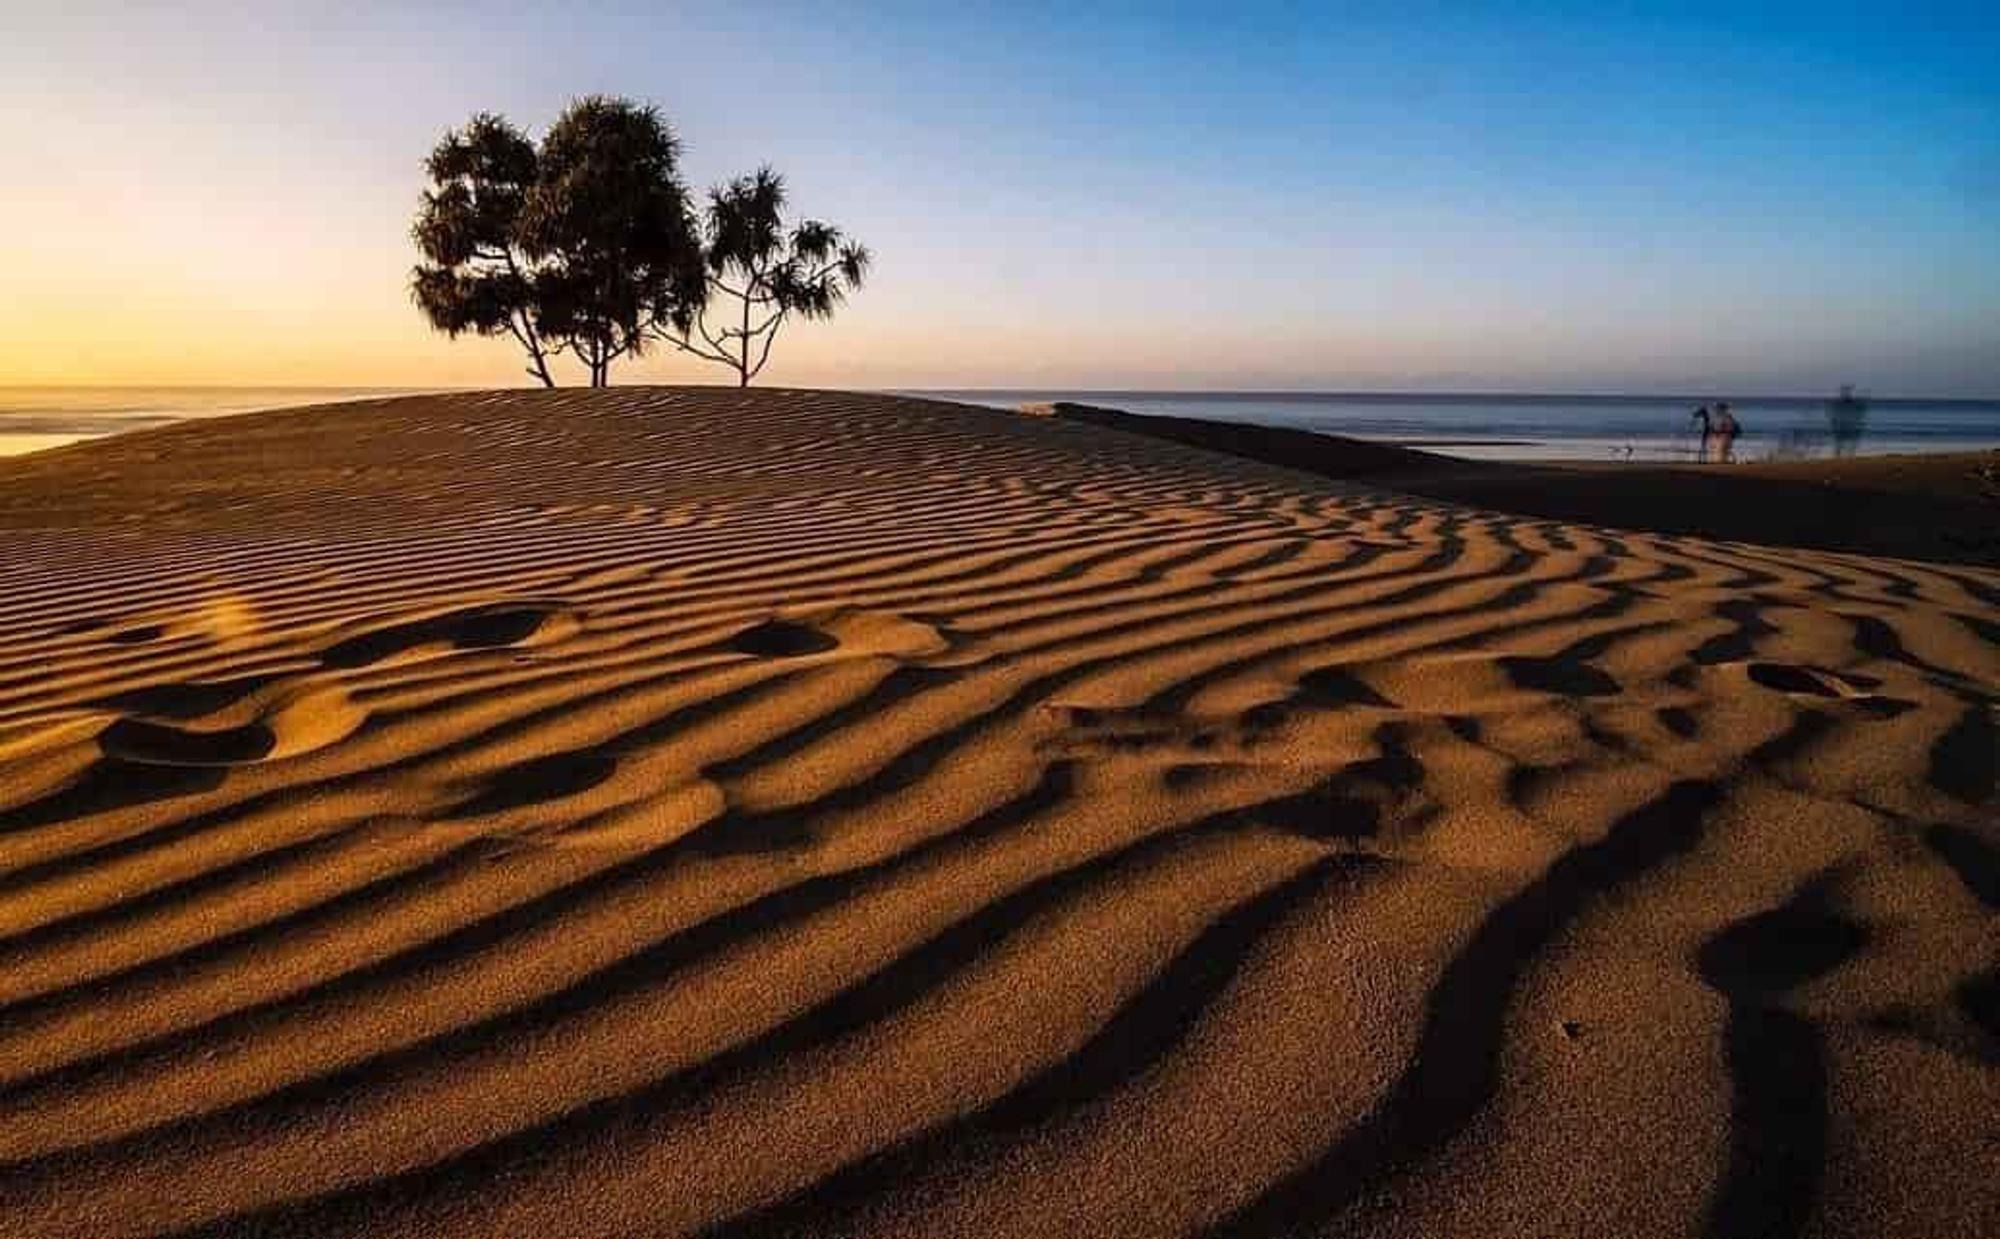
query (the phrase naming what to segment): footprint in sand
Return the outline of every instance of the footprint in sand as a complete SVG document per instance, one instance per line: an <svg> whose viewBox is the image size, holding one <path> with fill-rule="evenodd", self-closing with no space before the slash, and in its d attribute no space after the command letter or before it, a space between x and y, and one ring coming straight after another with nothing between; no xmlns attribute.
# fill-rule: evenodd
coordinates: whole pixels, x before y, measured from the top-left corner
<svg viewBox="0 0 2000 1239"><path fill-rule="evenodd" d="M249 764L263 760L277 747L276 733L262 723L209 730L186 728L140 719L127 718L115 721L97 736L100 749L108 756L145 764L200 766L228 766Z"/></svg>
<svg viewBox="0 0 2000 1239"><path fill-rule="evenodd" d="M767 618L737 632L725 640L729 649L761 658L795 658L837 651L858 656L881 655L920 660L951 651L952 637L940 626L895 613L860 610L837 610Z"/></svg>
<svg viewBox="0 0 2000 1239"><path fill-rule="evenodd" d="M1663 707L1655 711L1655 716L1663 728L1676 737L1685 740L1694 738L1700 731L1700 724L1695 714L1689 710L1681 707Z"/></svg>
<svg viewBox="0 0 2000 1239"><path fill-rule="evenodd" d="M248 675L219 680L175 682L147 685L100 699L96 704L103 708L136 715L187 719L216 713L244 701L273 683L273 676Z"/></svg>
<svg viewBox="0 0 2000 1239"><path fill-rule="evenodd" d="M114 720L96 735L97 746L106 757L136 765L190 767L236 767L296 756L330 746L354 733L366 719L366 714L339 685L265 681L255 676L237 680L150 686L107 700L133 712Z"/></svg>
<svg viewBox="0 0 2000 1239"><path fill-rule="evenodd" d="M1788 694L1827 697L1838 697L1850 695L1849 685L1857 689L1863 685L1836 673L1805 666L1767 662L1755 662L1746 664L1745 671L1750 680L1764 687Z"/></svg>
<svg viewBox="0 0 2000 1239"><path fill-rule="evenodd" d="M578 627L574 614L561 605L546 602L514 601L461 608L393 623L360 625L358 630L321 650L321 661L330 667L355 669L430 647L445 647L457 651L492 649L555 640Z"/></svg>
<svg viewBox="0 0 2000 1239"><path fill-rule="evenodd" d="M1512 683L1521 688L1568 697L1593 697L1617 695L1622 688L1614 678L1590 664L1572 659L1511 656L1500 658L1499 664Z"/></svg>
<svg viewBox="0 0 2000 1239"><path fill-rule="evenodd" d="M787 658L823 653L839 647L839 640L812 626L780 619L771 619L742 630L729 639L730 647L742 653L765 658Z"/></svg>
<svg viewBox="0 0 2000 1239"><path fill-rule="evenodd" d="M482 789L455 809L454 816L471 817L563 799L593 789L610 779L618 769L618 758L610 753L582 751L557 753L527 760L507 768L487 779Z"/></svg>
<svg viewBox="0 0 2000 1239"><path fill-rule="evenodd" d="M1803 696L1847 701L1864 713L1877 718L1894 717L1916 707L1915 703L1874 693L1881 681L1872 677L1802 665L1768 662L1744 663L1745 673L1750 681L1762 687L1791 696Z"/></svg>
<svg viewBox="0 0 2000 1239"><path fill-rule="evenodd" d="M1297 679L1294 698L1299 704L1323 708L1362 706L1381 708L1394 708L1394 703L1377 691L1357 674L1342 667L1325 667L1306 672Z"/></svg>

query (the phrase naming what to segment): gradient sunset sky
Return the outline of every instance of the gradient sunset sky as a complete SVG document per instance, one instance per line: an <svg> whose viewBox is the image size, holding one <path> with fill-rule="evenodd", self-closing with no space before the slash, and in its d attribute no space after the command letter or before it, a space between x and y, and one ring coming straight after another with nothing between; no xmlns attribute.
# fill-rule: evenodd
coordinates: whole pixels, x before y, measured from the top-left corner
<svg viewBox="0 0 2000 1239"><path fill-rule="evenodd" d="M878 252L876 280L837 321L788 333L765 381L812 385L1816 392L1850 380L1883 394L2000 396L2000 26L1989 6L1663 5L1651 11L1601 5L1337 6L1309 17L1281 5L1114 12L1093 5L915 6L538 6L512 17L499 5L15 5L0 60L0 383L509 384L525 380L510 346L435 337L407 300L408 232L427 148L474 110L497 109L537 133L574 94L611 91L659 103L679 130L697 187L770 160L790 177L797 207L848 226ZM720 373L668 354L618 373L620 381L720 381Z"/></svg>

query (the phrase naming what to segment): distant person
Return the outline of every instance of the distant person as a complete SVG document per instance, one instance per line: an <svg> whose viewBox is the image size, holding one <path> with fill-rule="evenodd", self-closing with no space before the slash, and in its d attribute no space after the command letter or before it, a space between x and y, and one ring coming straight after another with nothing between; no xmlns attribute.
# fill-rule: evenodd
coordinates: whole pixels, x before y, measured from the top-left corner
<svg viewBox="0 0 2000 1239"><path fill-rule="evenodd" d="M1710 432L1705 438L1705 448L1711 441L1715 449L1712 455L1705 450L1704 456L1719 463L1732 463L1734 443L1741 431L1740 423L1736 419L1728 402L1718 402L1710 419Z"/></svg>
<svg viewBox="0 0 2000 1239"><path fill-rule="evenodd" d="M1697 429L1700 437L1698 457L1704 463L1726 462L1732 459L1734 441L1741 429L1727 402L1716 402L1712 407L1707 404L1700 405L1691 416L1691 429Z"/></svg>
<svg viewBox="0 0 2000 1239"><path fill-rule="evenodd" d="M1842 385L1836 398L1828 402L1826 413L1836 455L1844 457L1853 455L1865 430L1867 407L1866 401L1856 395L1853 385Z"/></svg>
<svg viewBox="0 0 2000 1239"><path fill-rule="evenodd" d="M1690 416L1689 428L1691 432L1699 432L1696 450L1696 459L1706 461L1712 429L1711 413L1708 403L1703 403L1696 408Z"/></svg>

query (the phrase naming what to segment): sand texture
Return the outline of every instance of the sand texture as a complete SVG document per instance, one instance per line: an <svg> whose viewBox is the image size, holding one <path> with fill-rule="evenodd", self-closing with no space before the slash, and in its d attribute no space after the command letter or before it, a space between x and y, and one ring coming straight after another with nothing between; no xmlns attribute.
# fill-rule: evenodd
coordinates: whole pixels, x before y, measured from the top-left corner
<svg viewBox="0 0 2000 1239"><path fill-rule="evenodd" d="M2000 829L1994 810L2000 571L1590 528L1409 498L1101 427L916 400L777 391L622 389L409 398L190 424L0 464L0 1235L569 1236L740 1235L1978 1236L2000 1220Z"/></svg>
<svg viewBox="0 0 2000 1239"><path fill-rule="evenodd" d="M2000 450L1799 460L1748 461L1730 464L1476 461L1294 428L1234 424L1204 419L1146 416L1098 406L1061 402L1044 407L1048 416L1135 432L1396 491L1538 517L1762 544L1849 552L2000 568Z"/></svg>

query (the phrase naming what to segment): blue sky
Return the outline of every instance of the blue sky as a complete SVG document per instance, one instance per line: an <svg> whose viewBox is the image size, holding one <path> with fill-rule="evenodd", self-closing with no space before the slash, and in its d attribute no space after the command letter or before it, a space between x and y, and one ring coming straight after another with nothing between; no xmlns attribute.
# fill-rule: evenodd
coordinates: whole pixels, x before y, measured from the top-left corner
<svg viewBox="0 0 2000 1239"><path fill-rule="evenodd" d="M519 375L508 349L431 337L403 293L419 159L438 134L476 109L497 109L538 130L575 94L608 90L660 103L686 139L688 173L700 185L770 160L790 176L799 208L846 224L879 252L878 276L844 317L781 341L771 381L871 386L1361 388L1813 392L1850 380L1887 394L2000 394L2000 20L1969 6L1385 6L1188 8L849 6L764 5L749 14L590 5L493 14L494 6L206 6L136 15L85 5L11 20L0 71L0 226L19 296L0 300L0 381L508 383ZM703 378L684 360L660 357L626 378ZM106 332L103 305L114 296L132 307L129 330Z"/></svg>

